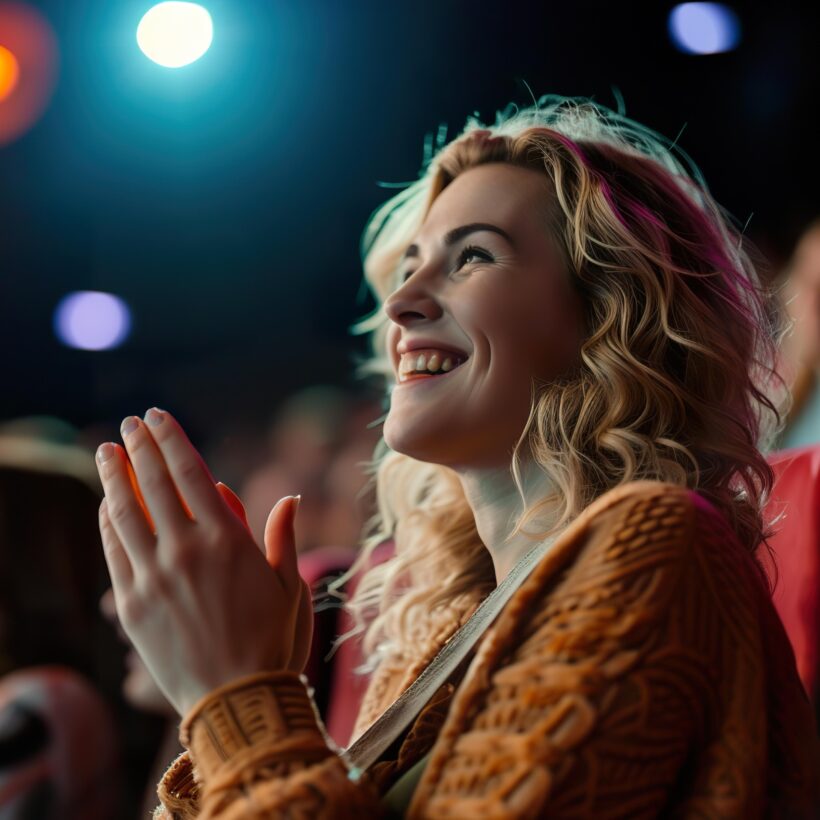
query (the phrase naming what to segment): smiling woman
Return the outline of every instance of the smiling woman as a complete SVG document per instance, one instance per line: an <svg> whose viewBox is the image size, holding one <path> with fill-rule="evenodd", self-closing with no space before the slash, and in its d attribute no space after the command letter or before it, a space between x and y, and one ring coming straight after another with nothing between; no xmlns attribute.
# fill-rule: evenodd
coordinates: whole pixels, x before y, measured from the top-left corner
<svg viewBox="0 0 820 820"><path fill-rule="evenodd" d="M773 476L758 448L777 426L773 314L742 239L698 178L658 134L589 101L545 97L530 109L501 112L491 130L474 121L430 162L420 179L376 211L364 235L365 271L380 307L361 327L374 333L373 370L384 374L391 402L375 464L379 511L353 573L363 573L350 607L373 673L351 747L343 754L326 739L300 674L310 632L309 598L295 570L294 500L286 499L272 510L261 559L228 493L217 487L175 421L161 410L124 424L125 449L104 444L99 462L108 500L100 519L121 623L183 719L180 738L187 749L162 778L157 818L296 816L510 817L813 816L818 804L820 753L810 708L756 555L770 528L762 510ZM149 526L127 477L129 458L155 526ZM373 550L392 539L394 557L373 567Z"/></svg>

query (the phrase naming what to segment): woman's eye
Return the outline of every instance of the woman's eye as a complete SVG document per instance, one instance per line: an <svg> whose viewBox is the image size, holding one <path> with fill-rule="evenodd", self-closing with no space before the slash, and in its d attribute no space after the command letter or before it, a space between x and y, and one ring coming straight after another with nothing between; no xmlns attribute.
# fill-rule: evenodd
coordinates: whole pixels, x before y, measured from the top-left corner
<svg viewBox="0 0 820 820"><path fill-rule="evenodd" d="M490 253L476 246L467 246L461 252L457 260L456 270L458 270L470 261L485 261L490 262L494 261ZM407 281L414 272L413 270L408 270L398 274L398 284L401 285Z"/></svg>
<svg viewBox="0 0 820 820"><path fill-rule="evenodd" d="M461 268L465 264L469 261L476 259L480 261L493 261L492 256L486 251L475 246L468 246L463 249L459 255L457 269Z"/></svg>

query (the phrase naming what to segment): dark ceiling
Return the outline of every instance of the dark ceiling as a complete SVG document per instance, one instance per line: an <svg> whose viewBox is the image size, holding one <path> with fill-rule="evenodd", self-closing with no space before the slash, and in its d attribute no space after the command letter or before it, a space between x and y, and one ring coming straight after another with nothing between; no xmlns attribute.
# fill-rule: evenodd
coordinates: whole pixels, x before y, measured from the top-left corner
<svg viewBox="0 0 820 820"><path fill-rule="evenodd" d="M259 421L289 390L316 382L351 383L351 356L363 347L346 329L372 306L358 297L360 280L359 237L369 213L390 194L376 182L416 179L426 134L445 122L456 133L473 110L488 120L509 102L528 104L530 92L590 96L611 105L615 86L624 97L628 114L673 138L685 126L680 143L701 167L719 198L773 256L785 253L797 229L818 212L818 13L782 3L734 5L744 29L737 51L703 58L675 52L665 30L671 3L372 2L252 0L202 0L214 18L215 40L204 59L176 72L149 62L136 47L133 32L151 0L31 2L52 23L61 53L55 97L38 123L19 140L0 148L0 340L3 349L0 420L23 414L57 414L78 425L111 422L156 404L175 411L203 437L219 425ZM124 347L95 353L64 348L52 334L52 311L64 293L81 289L105 290L121 295L133 309L134 331Z"/></svg>

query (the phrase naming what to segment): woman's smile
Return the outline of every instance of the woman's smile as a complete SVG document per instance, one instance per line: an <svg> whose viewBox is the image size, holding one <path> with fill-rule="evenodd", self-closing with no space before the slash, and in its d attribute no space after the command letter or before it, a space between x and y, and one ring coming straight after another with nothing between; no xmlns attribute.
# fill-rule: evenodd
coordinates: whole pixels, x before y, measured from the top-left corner
<svg viewBox="0 0 820 820"><path fill-rule="evenodd" d="M448 380L448 377L452 377L456 370L460 369L460 364L445 370L443 369L435 373L425 373L415 372L400 374L399 379L396 385L396 389L413 385L418 385L422 383L427 383Z"/></svg>
<svg viewBox="0 0 820 820"><path fill-rule="evenodd" d="M462 365L468 358L467 354L449 349L433 347L404 346L401 342L398 348L399 354L397 379L399 383L424 377L434 378L450 373ZM405 352L401 352L403 348Z"/></svg>

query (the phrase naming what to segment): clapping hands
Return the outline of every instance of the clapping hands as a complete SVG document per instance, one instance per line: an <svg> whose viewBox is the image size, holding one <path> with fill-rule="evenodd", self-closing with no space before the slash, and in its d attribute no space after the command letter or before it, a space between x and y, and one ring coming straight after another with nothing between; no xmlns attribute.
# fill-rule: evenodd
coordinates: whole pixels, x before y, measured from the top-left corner
<svg viewBox="0 0 820 820"><path fill-rule="evenodd" d="M280 500L269 514L262 553L248 530L240 501L225 485L216 485L202 460L174 418L166 412L152 408L142 420L130 416L122 424L124 447L109 442L99 446L96 460L106 496L100 508L100 528L120 624L168 700L182 716L206 693L239 677L263 671L302 670L308 656L312 631L311 592L298 574L293 526L299 499L290 495Z"/></svg>

